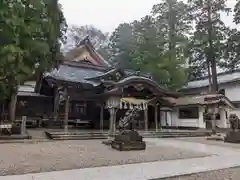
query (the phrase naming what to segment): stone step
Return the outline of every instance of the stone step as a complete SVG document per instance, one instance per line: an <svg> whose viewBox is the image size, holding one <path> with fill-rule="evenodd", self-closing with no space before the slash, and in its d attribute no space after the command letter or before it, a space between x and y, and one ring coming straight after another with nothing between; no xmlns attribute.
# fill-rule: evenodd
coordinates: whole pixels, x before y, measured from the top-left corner
<svg viewBox="0 0 240 180"><path fill-rule="evenodd" d="M108 135L108 133L107 132L101 133L74 133L56 132L45 132L46 136L50 139L57 140L75 140L94 139L106 139ZM146 138L165 138L184 137L193 137L204 136L208 136L209 134L205 132L153 132L140 132L140 135Z"/></svg>

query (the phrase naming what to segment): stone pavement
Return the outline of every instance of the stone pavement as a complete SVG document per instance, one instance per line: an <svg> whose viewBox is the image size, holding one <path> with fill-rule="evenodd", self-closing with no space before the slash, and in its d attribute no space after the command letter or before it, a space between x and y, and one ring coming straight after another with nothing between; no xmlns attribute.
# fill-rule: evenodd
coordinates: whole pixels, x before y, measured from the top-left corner
<svg viewBox="0 0 240 180"><path fill-rule="evenodd" d="M221 169L240 166L240 150L231 148L209 145L192 142L185 142L176 140L168 139L146 139L146 141L153 142L162 146L170 146L190 150L204 152L213 155L206 157L202 158L198 158L177 160L165 161L161 161L146 163L133 164L116 166L102 167L91 168L61 171L32 174L21 175L13 176L4 176L0 177L0 180L65 180L80 180L78 179L87 180L147 180L156 178L160 178L174 176L201 172Z"/></svg>

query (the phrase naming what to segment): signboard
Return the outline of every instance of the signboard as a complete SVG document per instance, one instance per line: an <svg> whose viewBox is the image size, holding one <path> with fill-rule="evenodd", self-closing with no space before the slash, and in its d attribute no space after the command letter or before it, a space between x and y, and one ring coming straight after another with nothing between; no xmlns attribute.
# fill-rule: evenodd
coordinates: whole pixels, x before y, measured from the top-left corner
<svg viewBox="0 0 240 180"><path fill-rule="evenodd" d="M204 98L204 102L218 101L222 99L222 97L220 96L214 96L210 97L206 97Z"/></svg>

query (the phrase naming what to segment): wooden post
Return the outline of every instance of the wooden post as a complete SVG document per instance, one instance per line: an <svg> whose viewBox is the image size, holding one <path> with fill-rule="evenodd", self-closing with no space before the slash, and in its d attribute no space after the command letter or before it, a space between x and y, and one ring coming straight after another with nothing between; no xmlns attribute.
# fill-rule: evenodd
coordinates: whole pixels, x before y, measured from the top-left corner
<svg viewBox="0 0 240 180"><path fill-rule="evenodd" d="M144 110L144 117L145 127L145 131L148 131L148 108L147 108L145 109Z"/></svg>
<svg viewBox="0 0 240 180"><path fill-rule="evenodd" d="M165 115L165 119L166 127L170 126L169 125L168 123L168 119L167 115L168 115L167 111L164 111Z"/></svg>
<svg viewBox="0 0 240 180"><path fill-rule="evenodd" d="M158 108L159 112L159 126L161 130L162 128L161 116L161 112L162 112L159 104Z"/></svg>
<svg viewBox="0 0 240 180"><path fill-rule="evenodd" d="M217 105L213 105L212 109L213 107L212 112L212 134L216 134L216 119L217 109Z"/></svg>
<svg viewBox="0 0 240 180"><path fill-rule="evenodd" d="M116 134L116 114L117 110L118 109L114 108L113 122L113 136L117 135Z"/></svg>
<svg viewBox="0 0 240 180"><path fill-rule="evenodd" d="M67 132L68 130L68 119L69 105L69 101L70 97L68 95L67 88L65 88L65 97L66 95L65 104L65 109L64 124L64 131Z"/></svg>
<svg viewBox="0 0 240 180"><path fill-rule="evenodd" d="M104 115L104 107L101 103L101 107L99 108L101 108L100 115L100 131L103 132L103 127L104 123L103 125Z"/></svg>
<svg viewBox="0 0 240 180"><path fill-rule="evenodd" d="M155 121L156 133L158 130L158 105L156 103L155 108Z"/></svg>

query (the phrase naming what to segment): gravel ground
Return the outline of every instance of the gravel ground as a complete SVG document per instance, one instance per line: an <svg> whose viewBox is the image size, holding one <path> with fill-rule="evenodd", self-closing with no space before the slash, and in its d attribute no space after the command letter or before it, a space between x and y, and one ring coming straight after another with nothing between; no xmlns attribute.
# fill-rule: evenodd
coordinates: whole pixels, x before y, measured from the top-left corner
<svg viewBox="0 0 240 180"><path fill-rule="evenodd" d="M240 144L230 143L226 143L222 141L210 140L205 139L208 137L185 137L183 138L179 138L176 140L181 140L191 142L196 142L205 144L209 145L213 145L225 147L228 147L240 149Z"/></svg>
<svg viewBox="0 0 240 180"><path fill-rule="evenodd" d="M159 180L239 180L240 178L240 167L236 168L233 168L225 169L214 171L200 173L184 176L174 177L170 178L166 178L158 179Z"/></svg>
<svg viewBox="0 0 240 180"><path fill-rule="evenodd" d="M0 154L0 175L12 175L30 173L44 172L60 170L74 169L91 167L115 165L154 161L161 160L169 160L185 158L190 158L207 156L206 154L182 150L170 147L161 147L147 142L147 149L144 151L138 151L120 152L102 144L100 140L82 140L80 141L68 141L46 142L31 144L0 144L1 153Z"/></svg>

